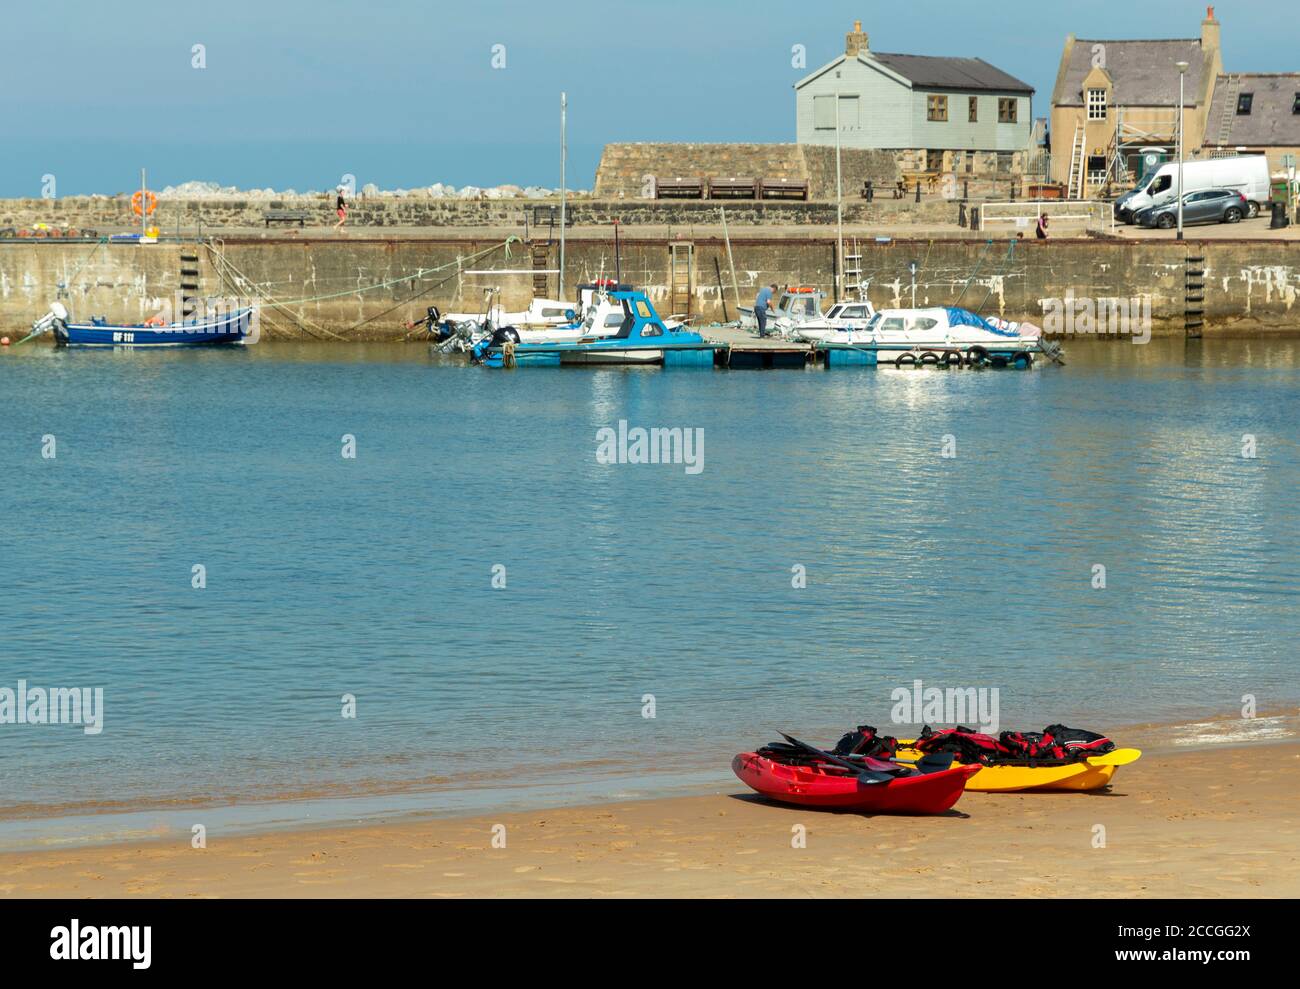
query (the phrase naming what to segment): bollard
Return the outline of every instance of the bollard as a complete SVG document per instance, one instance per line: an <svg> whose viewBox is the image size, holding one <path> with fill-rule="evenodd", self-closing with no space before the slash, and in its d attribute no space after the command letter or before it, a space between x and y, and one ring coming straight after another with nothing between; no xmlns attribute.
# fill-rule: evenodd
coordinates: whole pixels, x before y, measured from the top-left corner
<svg viewBox="0 0 1300 989"><path fill-rule="evenodd" d="M1281 229L1286 228L1289 224L1289 219L1287 213L1285 204L1281 202L1274 202L1272 205L1272 213L1270 229Z"/></svg>
<svg viewBox="0 0 1300 989"><path fill-rule="evenodd" d="M964 201L959 204L959 226L964 229L967 225L967 205Z"/></svg>
<svg viewBox="0 0 1300 989"><path fill-rule="evenodd" d="M921 182L918 176L915 187L915 202L919 204L921 201Z"/></svg>

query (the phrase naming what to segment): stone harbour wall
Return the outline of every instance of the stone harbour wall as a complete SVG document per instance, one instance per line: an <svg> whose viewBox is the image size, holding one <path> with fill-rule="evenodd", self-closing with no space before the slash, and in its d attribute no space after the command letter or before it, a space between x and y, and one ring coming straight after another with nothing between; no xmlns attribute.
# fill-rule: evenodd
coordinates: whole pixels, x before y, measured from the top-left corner
<svg viewBox="0 0 1300 989"><path fill-rule="evenodd" d="M497 287L507 308L524 308L533 296L533 274L468 274L467 269L529 269L531 253L516 244L509 259L495 238L333 240L329 239L274 240L235 237L224 241L225 257L249 279L282 300L326 298L287 307L306 329L272 308L266 308L266 335L307 336L315 326L350 339L398 338L429 303L448 311L479 312L485 288ZM1010 318L1044 322L1045 299L1149 299L1154 334L1183 334L1187 247L1175 243L1080 240L1017 243L949 240L894 240L861 243L863 275L877 307L912 305L911 262L917 262L916 305L955 304ZM195 251L194 244L107 245L92 255L86 243L0 242L0 329L20 336L60 293L75 316L106 315L111 321L136 322L160 310L180 289L181 251ZM1300 333L1300 241L1191 241L1206 258L1206 337ZM777 238L732 237L739 301L749 306L758 286L769 283L831 287L834 264L834 234ZM736 296L724 241L711 236L694 239L689 310L703 325L725 317L735 318ZM669 240L628 233L621 245L621 278L647 290L665 315L685 307L669 296ZM566 295L576 283L614 274L613 243L602 239L568 243ZM219 277L208 248L200 248L201 294L220 298L237 293ZM548 266L558 266L558 245L550 244L540 259ZM446 265L417 280L395 282L417 271ZM358 293L356 289L392 280L396 283L380 290ZM489 247L496 250L470 265L464 259ZM546 291L556 292L553 275Z"/></svg>

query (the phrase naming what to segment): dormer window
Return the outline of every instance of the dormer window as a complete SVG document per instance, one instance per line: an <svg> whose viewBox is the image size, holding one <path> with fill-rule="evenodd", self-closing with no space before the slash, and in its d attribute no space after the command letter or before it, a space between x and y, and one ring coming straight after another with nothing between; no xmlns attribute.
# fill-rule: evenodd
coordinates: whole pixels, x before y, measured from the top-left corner
<svg viewBox="0 0 1300 989"><path fill-rule="evenodd" d="M1251 115L1253 104L1253 93L1243 93L1238 96L1237 111L1237 116L1247 116Z"/></svg>
<svg viewBox="0 0 1300 989"><path fill-rule="evenodd" d="M1101 121L1107 119L1108 109L1107 91L1103 89L1088 89L1087 94L1087 100L1088 120L1093 121Z"/></svg>

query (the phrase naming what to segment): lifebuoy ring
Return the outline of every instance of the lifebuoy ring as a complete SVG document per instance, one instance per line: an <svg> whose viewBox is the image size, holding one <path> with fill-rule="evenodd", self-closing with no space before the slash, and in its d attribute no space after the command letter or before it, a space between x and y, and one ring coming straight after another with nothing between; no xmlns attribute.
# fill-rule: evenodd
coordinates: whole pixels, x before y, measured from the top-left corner
<svg viewBox="0 0 1300 989"><path fill-rule="evenodd" d="M154 192L146 190L138 190L131 196L132 211L138 216L154 213L157 206L157 196Z"/></svg>

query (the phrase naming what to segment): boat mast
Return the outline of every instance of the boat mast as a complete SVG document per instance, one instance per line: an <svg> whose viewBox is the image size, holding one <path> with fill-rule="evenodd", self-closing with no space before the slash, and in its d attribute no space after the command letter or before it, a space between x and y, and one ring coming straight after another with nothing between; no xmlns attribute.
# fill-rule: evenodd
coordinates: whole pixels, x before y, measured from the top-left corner
<svg viewBox="0 0 1300 989"><path fill-rule="evenodd" d="M562 91L560 100L561 114L561 162L560 166L561 176L559 271L558 297L561 301L564 297L565 261L565 238L567 197L566 178L567 154L567 94Z"/></svg>

